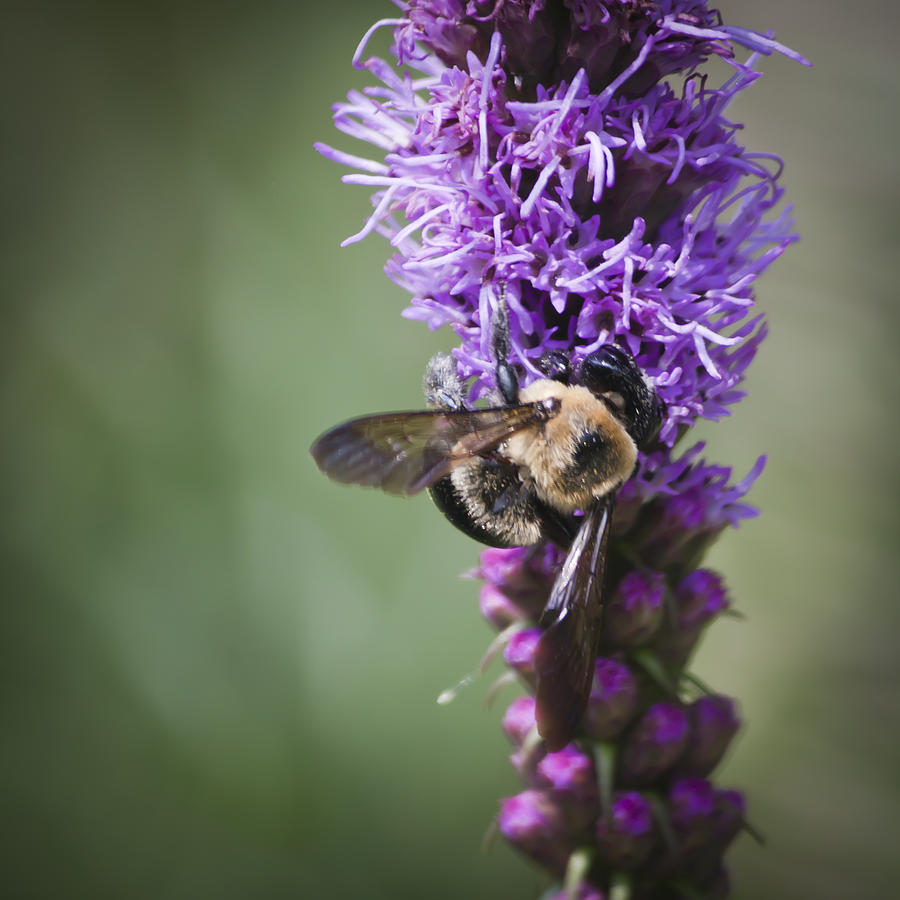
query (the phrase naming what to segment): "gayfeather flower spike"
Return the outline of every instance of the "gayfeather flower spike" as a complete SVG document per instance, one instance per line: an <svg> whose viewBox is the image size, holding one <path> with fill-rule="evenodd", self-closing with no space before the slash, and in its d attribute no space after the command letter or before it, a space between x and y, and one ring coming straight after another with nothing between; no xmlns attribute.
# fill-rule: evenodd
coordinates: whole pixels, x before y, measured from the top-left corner
<svg viewBox="0 0 900 900"><path fill-rule="evenodd" d="M764 457L737 483L729 469L703 460L703 444L682 445L698 419L720 419L741 397L740 383L766 331L753 302L756 278L794 240L787 211L778 212L781 162L772 154L747 151L737 140L740 126L725 117L729 101L756 80L759 55L777 52L807 62L769 36L728 25L701 0L407 0L399 17L375 23L353 59L380 82L334 107L337 128L376 147L376 160L317 145L324 156L355 169L343 181L374 187L373 212L351 242L377 231L395 248L386 273L413 296L405 316L453 329L461 342L452 355L433 358L424 378L428 411L363 417L325 432L311 452L330 477L408 495L426 489L451 522L482 543L480 603L508 665L529 692L512 703L502 721L525 790L502 801L496 824L509 842L557 880L555 898L726 897L725 849L746 824L744 796L708 780L740 727L735 701L712 692L685 669L703 632L730 604L722 576L701 566L705 552L722 531L757 513L742 500L762 470ZM368 36L378 27L391 27L396 64L364 56ZM714 57L726 65L721 84L701 70Z"/></svg>

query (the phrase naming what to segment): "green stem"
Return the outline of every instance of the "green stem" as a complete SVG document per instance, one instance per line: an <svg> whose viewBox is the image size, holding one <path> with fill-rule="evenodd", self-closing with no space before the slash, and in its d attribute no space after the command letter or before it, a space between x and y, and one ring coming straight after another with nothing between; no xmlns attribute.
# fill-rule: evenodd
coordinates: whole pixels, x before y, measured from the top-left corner
<svg viewBox="0 0 900 900"><path fill-rule="evenodd" d="M610 881L609 900L630 900L631 894L631 878L627 872L617 871L612 874Z"/></svg>
<svg viewBox="0 0 900 900"><path fill-rule="evenodd" d="M606 825L611 828L612 797L614 781L616 756L616 746L611 742L601 742L596 745L598 758L597 765L599 795L601 814Z"/></svg>
<svg viewBox="0 0 900 900"><path fill-rule="evenodd" d="M677 688L665 666L655 654L646 649L635 650L632 655L633 659L669 694L677 697Z"/></svg>
<svg viewBox="0 0 900 900"><path fill-rule="evenodd" d="M569 856L564 879L564 888L567 900L577 900L579 888L584 881L593 862L593 850L589 847L583 847L576 850Z"/></svg>

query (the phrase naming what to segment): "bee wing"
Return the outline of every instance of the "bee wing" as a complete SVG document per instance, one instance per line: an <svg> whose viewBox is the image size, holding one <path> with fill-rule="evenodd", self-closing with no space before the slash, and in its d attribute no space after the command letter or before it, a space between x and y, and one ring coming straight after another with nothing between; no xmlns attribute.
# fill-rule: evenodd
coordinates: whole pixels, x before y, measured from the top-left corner
<svg viewBox="0 0 900 900"><path fill-rule="evenodd" d="M592 683L601 623L602 596L609 528L615 499L608 497L598 501L587 511L554 585L540 623L546 629L541 637L536 651L535 666L538 678L536 715L539 732L551 752L561 750L572 738L586 706Z"/></svg>
<svg viewBox="0 0 900 900"><path fill-rule="evenodd" d="M543 403L472 410L435 410L379 414L350 420L327 431L313 443L311 453L322 471L336 481L380 488L390 493L412 495L434 484L461 462L492 450L516 432L549 418L555 412Z"/></svg>

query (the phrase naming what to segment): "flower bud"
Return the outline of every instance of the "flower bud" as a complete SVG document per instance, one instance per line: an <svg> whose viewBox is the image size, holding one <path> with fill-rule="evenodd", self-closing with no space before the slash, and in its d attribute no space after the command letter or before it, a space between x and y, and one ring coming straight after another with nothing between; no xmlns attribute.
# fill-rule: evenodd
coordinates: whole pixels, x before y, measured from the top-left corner
<svg viewBox="0 0 900 900"><path fill-rule="evenodd" d="M715 616L728 607L729 602L721 576L709 570L699 569L692 572L681 581L675 592L675 620L653 640L652 646L659 659L670 667L681 668L686 664L703 630Z"/></svg>
<svg viewBox="0 0 900 900"><path fill-rule="evenodd" d="M536 726L535 713L535 698L529 694L515 699L508 708L504 716L502 724L503 731L515 746L520 747L532 729Z"/></svg>
<svg viewBox="0 0 900 900"><path fill-rule="evenodd" d="M722 577L709 569L697 569L689 574L681 581L676 590L677 616L677 627L684 629L701 628L707 624L717 615L730 605Z"/></svg>
<svg viewBox="0 0 900 900"><path fill-rule="evenodd" d="M717 790L715 794L714 837L723 849L734 839L745 825L746 803L743 793L735 790Z"/></svg>
<svg viewBox="0 0 900 900"><path fill-rule="evenodd" d="M683 852L703 844L711 835L714 829L715 793L713 787L705 778L687 777L674 781L670 786L668 794L668 807L670 820L677 839L678 850Z"/></svg>
<svg viewBox="0 0 900 900"><path fill-rule="evenodd" d="M635 537L640 550L641 558L656 570L664 571L686 562L688 555L687 548L705 522L707 501L702 492L695 489L690 489L673 496L659 498L650 503L643 512ZM650 172L643 168L642 173L644 179L650 178ZM647 185L646 191L656 190L653 185Z"/></svg>
<svg viewBox="0 0 900 900"><path fill-rule="evenodd" d="M507 664L522 676L528 683L533 683L535 678L534 660L537 646L542 634L541 629L535 627L519 631L511 636L504 650L504 658Z"/></svg>
<svg viewBox="0 0 900 900"><path fill-rule="evenodd" d="M558 551L554 548L548 548L542 553L537 553L531 548L496 548L491 547L482 551L479 566L474 573L488 584L498 587L512 606L524 613L526 617L537 618L545 606L552 587L554 566L558 566Z"/></svg>
<svg viewBox="0 0 900 900"><path fill-rule="evenodd" d="M673 766L684 750L689 736L688 715L682 707L667 703L658 703L649 708L626 738L620 759L620 774L623 782L629 784L646 784Z"/></svg>
<svg viewBox="0 0 900 900"><path fill-rule="evenodd" d="M533 91L536 85L548 83L554 76L556 60L555 51L558 39L557 26L559 17L553 4L547 4L530 0L505 0L501 3L495 3L491 16L497 29L503 36L506 53L505 68L517 78L526 91Z"/></svg>
<svg viewBox="0 0 900 900"><path fill-rule="evenodd" d="M617 736L631 720L636 710L638 698L638 691L636 679L628 667L613 659L600 658L596 661L595 676L585 713L582 720L582 726L587 735L595 740L602 741L609 740Z"/></svg>
<svg viewBox="0 0 900 900"><path fill-rule="evenodd" d="M537 765L537 777L540 784L552 790L556 798L562 805L566 812L568 820L575 827L586 825L595 820L599 811L599 803L596 774L593 759L572 744L559 751L547 754Z"/></svg>
<svg viewBox="0 0 900 900"><path fill-rule="evenodd" d="M655 832L652 808L648 800L638 792L615 792L609 816L600 816L596 826L596 838L599 854L603 860L613 866L627 869L640 865L647 858L655 843Z"/></svg>
<svg viewBox="0 0 900 900"><path fill-rule="evenodd" d="M690 734L686 751L679 761L679 770L699 775L705 775L712 771L719 763L740 726L734 701L722 695L708 695L700 698L689 707Z"/></svg>
<svg viewBox="0 0 900 900"><path fill-rule="evenodd" d="M500 831L508 841L527 856L559 873L563 872L572 847L565 825L565 818L559 805L548 791L530 789L501 801L501 807L497 820Z"/></svg>
<svg viewBox="0 0 900 900"><path fill-rule="evenodd" d="M607 80L610 67L622 49L625 33L620 12L607 9L611 5L581 3L573 4L570 21L563 36L560 51L561 60L560 73L563 78L571 79L580 67L584 68L592 89L601 90Z"/></svg>
<svg viewBox="0 0 900 900"><path fill-rule="evenodd" d="M416 58L415 42L420 43L432 51L448 66L464 66L467 52L474 52L480 56L484 55L487 45L485 30L480 23L469 20L465 15L465 2L454 0L442 4L438 11L434 4L420 0L407 0L406 15L409 22L409 32L398 43L398 55L402 58Z"/></svg>
<svg viewBox="0 0 900 900"><path fill-rule="evenodd" d="M482 615L499 630L503 629L516 622L520 621L526 617L523 611L510 601L506 594L494 585L484 584L480 590L479 597L479 604Z"/></svg>
<svg viewBox="0 0 900 900"><path fill-rule="evenodd" d="M592 759L572 744L559 751L548 753L538 765L537 770L546 786L556 791L571 794L589 794L596 797L596 778Z"/></svg>
<svg viewBox="0 0 900 900"><path fill-rule="evenodd" d="M525 784L534 787L540 786L541 782L537 775L537 765L546 753L545 747L541 744L529 745L523 743L515 752L510 755L510 762L513 768Z"/></svg>
<svg viewBox="0 0 900 900"><path fill-rule="evenodd" d="M662 574L633 571L623 577L609 599L604 611L604 636L608 642L621 647L631 647L643 645L656 633L663 619L665 582Z"/></svg>

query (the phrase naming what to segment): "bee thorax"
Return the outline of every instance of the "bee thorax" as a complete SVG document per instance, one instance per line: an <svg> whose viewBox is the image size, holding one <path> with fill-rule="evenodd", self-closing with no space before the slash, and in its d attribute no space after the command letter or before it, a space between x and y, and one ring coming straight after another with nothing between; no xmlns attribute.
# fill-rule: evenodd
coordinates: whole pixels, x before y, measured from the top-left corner
<svg viewBox="0 0 900 900"><path fill-rule="evenodd" d="M637 459L637 448L624 427L596 397L584 387L563 385L541 379L522 391L522 399L531 402L554 396L560 403L559 413L540 426L515 435L508 441L506 449L510 459L528 473L538 496L551 507L565 513L589 507L595 499L603 497L618 489L631 474Z"/></svg>

